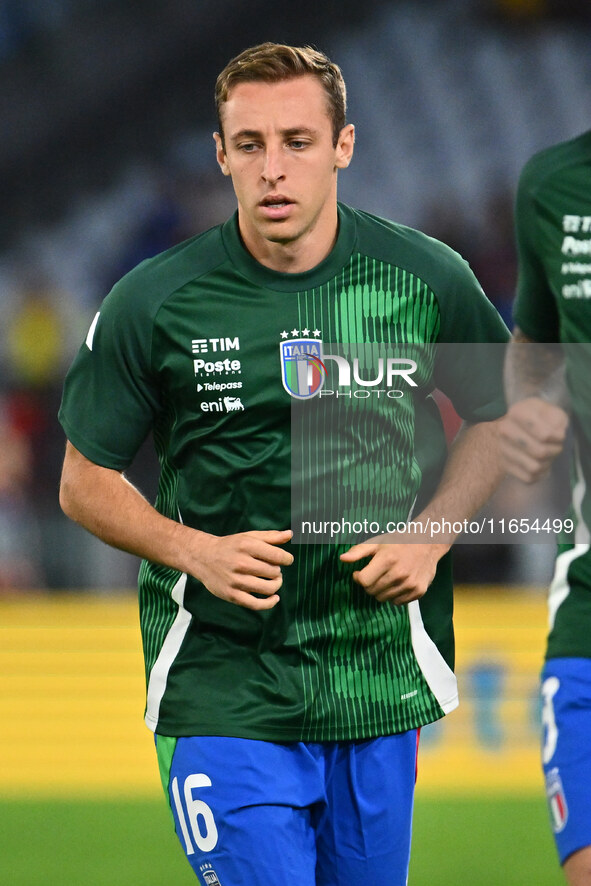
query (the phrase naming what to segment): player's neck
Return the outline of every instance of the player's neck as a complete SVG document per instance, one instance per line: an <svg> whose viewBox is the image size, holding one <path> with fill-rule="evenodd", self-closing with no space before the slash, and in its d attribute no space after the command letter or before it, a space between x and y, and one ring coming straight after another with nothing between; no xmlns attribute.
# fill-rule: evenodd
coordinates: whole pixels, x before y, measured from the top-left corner
<svg viewBox="0 0 591 886"><path fill-rule="evenodd" d="M322 262L331 252L336 242L338 233L338 215L335 203L334 213L319 218L304 232L293 239L279 240L270 240L257 231L241 223L239 214L239 230L245 247L257 262L272 270L284 273L301 273L312 269Z"/></svg>

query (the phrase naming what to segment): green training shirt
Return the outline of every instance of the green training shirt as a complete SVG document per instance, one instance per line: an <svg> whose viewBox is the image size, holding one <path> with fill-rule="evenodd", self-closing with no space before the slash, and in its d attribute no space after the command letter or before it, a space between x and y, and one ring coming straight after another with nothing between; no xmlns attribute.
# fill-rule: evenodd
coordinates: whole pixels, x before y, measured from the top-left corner
<svg viewBox="0 0 591 886"><path fill-rule="evenodd" d="M525 166L519 182L516 211L516 225L519 259L518 287L514 313L516 323L528 337L540 342L559 342L563 344L575 439L575 449L572 468L572 511L575 527L572 535L563 537L549 598L552 628L548 643L547 657L591 655L591 557L590 553L591 499L588 491L591 478L591 363L591 157L591 130L574 139L551 147L535 155Z"/></svg>
<svg viewBox="0 0 591 886"><path fill-rule="evenodd" d="M438 361L436 343L506 341L507 331L465 262L453 250L413 230L339 205L339 232L335 247L323 263L305 273L283 274L259 265L242 246L236 217L143 263L119 282L105 300L66 379L60 419L70 442L94 463L117 470L126 470L151 427L161 468L156 508L164 515L218 536L249 530L289 528L293 515L294 475L300 470L316 472L322 488L336 477L343 513L404 518L433 492L447 450L440 418L430 393L436 384L451 398L461 416L470 421L491 420L502 412L499 374L486 369L486 382L473 390L474 351ZM403 731L435 720L458 704L453 669L452 588L449 556L443 559L426 597L405 607L378 603L351 580L357 565L343 565L338 556L349 544L290 544L296 562L284 570L280 604L268 612L254 612L220 600L193 577L144 561L139 576L140 614L147 675L146 723L161 735L224 735L280 741L357 739ZM360 362L355 368L352 345L386 354L409 343L425 346L427 357L418 361L415 386L385 372L378 389ZM324 420L322 409L344 404L336 426ZM315 485L316 474L304 481L303 500ZM322 350L324 343L342 350L330 357ZM383 490L392 490L388 506Z"/></svg>

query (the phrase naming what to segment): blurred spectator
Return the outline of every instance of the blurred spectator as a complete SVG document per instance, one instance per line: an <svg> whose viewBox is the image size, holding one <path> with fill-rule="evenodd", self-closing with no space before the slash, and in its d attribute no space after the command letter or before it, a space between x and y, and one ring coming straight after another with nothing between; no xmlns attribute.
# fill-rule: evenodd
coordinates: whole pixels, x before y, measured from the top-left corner
<svg viewBox="0 0 591 886"><path fill-rule="evenodd" d="M34 489L36 507L41 510L48 506L54 508L63 443L56 417L64 369L72 354L71 344L73 335L81 342L80 311L66 293L57 290L42 272L35 270L20 273L18 289L3 324L3 351L5 363L2 373L3 384L0 393L8 397L12 423L28 450L30 489Z"/></svg>
<svg viewBox="0 0 591 886"><path fill-rule="evenodd" d="M18 0L5 0L0 5L0 58L6 58L17 54L34 33L34 26L27 5Z"/></svg>
<svg viewBox="0 0 591 886"><path fill-rule="evenodd" d="M32 452L27 435L18 427L18 418L10 400L3 398L0 402L0 592L44 588L39 526L29 497L31 481Z"/></svg>
<svg viewBox="0 0 591 886"><path fill-rule="evenodd" d="M516 256L513 238L513 196L505 190L498 190L484 206L481 219L468 219L460 207L451 200L441 200L432 204L422 227L425 231L458 251L469 263L488 297L493 303L510 328L512 324L511 309L516 283Z"/></svg>
<svg viewBox="0 0 591 886"><path fill-rule="evenodd" d="M513 196L502 190L491 198L485 207L480 237L476 237L476 243L466 256L486 294L493 303L509 327L512 327L512 308L517 276L517 261L513 235Z"/></svg>
<svg viewBox="0 0 591 886"><path fill-rule="evenodd" d="M550 10L550 5L548 0L494 0L493 8L504 18L514 21L529 21L537 19L542 19L547 16Z"/></svg>
<svg viewBox="0 0 591 886"><path fill-rule="evenodd" d="M588 0L492 0L491 4L492 12L503 20L515 23L529 23L551 19L591 21L591 9Z"/></svg>
<svg viewBox="0 0 591 886"><path fill-rule="evenodd" d="M137 215L135 222L123 243L120 253L112 257L112 263L106 274L105 292L109 290L115 282L145 259L164 251L195 233L190 227L181 192L173 175L166 174L164 170L153 170L145 175L150 179L151 189L136 208Z"/></svg>
<svg viewBox="0 0 591 886"><path fill-rule="evenodd" d="M37 388L44 387L56 380L60 372L63 343L63 337L60 319L45 286L42 284L38 286L29 286L22 296L21 304L8 327L7 334L8 355L11 363L14 376L23 386Z"/></svg>

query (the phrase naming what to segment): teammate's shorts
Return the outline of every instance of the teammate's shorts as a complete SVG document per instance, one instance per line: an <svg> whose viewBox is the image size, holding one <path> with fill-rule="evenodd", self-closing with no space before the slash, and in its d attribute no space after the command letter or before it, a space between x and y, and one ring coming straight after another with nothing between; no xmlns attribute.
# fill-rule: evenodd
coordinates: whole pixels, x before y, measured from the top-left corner
<svg viewBox="0 0 591 886"><path fill-rule="evenodd" d="M354 886L361 883L400 886L406 885L409 862L418 731L412 731L367 741L285 744L225 737L156 738L159 766L181 844L202 886Z"/></svg>
<svg viewBox="0 0 591 886"><path fill-rule="evenodd" d="M554 658L547 661L542 674L542 703L543 736L542 757L551 822L561 864L574 852L591 844L591 658Z"/></svg>

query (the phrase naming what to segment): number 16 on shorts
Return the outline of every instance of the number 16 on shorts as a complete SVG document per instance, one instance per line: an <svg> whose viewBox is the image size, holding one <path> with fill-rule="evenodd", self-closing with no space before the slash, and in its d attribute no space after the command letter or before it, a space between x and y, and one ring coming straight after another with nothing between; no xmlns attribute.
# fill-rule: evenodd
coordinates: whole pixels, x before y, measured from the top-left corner
<svg viewBox="0 0 591 886"><path fill-rule="evenodd" d="M195 796L193 792L199 789L211 787L212 783L210 778L203 773L195 773L187 776L184 782L182 799L177 776L172 779L171 790L187 855L193 855L196 848L202 852L211 852L218 843L218 831L211 808L202 800ZM211 871L215 879L208 880L204 870L204 880L214 886L218 882L215 872Z"/></svg>

